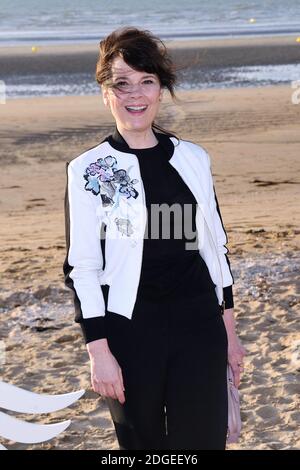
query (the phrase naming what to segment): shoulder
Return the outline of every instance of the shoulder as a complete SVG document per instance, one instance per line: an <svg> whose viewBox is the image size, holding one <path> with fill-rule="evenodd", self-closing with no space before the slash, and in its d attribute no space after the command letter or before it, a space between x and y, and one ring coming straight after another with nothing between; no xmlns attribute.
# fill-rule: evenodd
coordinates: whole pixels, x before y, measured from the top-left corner
<svg viewBox="0 0 300 470"><path fill-rule="evenodd" d="M108 145L106 139L96 146L89 149L78 155L68 162L68 167L76 173L84 173L87 168L88 168L90 164L95 163L100 159L107 155Z"/></svg>
<svg viewBox="0 0 300 470"><path fill-rule="evenodd" d="M183 149L191 153L204 164L208 164L210 167L210 157L208 151L201 145L188 140L183 139L179 139L179 144L182 145Z"/></svg>

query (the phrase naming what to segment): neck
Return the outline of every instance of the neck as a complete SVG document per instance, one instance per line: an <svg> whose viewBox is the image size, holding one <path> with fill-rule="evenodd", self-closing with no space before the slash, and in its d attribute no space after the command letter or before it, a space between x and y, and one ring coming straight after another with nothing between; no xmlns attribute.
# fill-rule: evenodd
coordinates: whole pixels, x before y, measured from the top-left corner
<svg viewBox="0 0 300 470"><path fill-rule="evenodd" d="M120 126L116 126L119 132L125 140L130 148L141 149L155 146L158 142L158 141L151 127L145 130L131 130L129 131Z"/></svg>

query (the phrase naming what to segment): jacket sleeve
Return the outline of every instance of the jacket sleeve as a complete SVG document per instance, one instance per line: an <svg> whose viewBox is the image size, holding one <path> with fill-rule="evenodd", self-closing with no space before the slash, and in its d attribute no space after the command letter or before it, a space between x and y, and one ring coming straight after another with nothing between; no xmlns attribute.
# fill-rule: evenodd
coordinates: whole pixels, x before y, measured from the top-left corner
<svg viewBox="0 0 300 470"><path fill-rule="evenodd" d="M215 188L211 168L211 162L210 157L206 151L208 163L209 171L209 181L210 201L210 205L213 216L214 225L217 237L217 240L219 256L222 271L223 283L223 291L225 304L225 308L234 308L233 292L232 285L234 284L234 280L228 255L229 251L226 245L228 243L228 239L226 231L223 222L220 210Z"/></svg>
<svg viewBox="0 0 300 470"><path fill-rule="evenodd" d="M64 205L65 217L65 231L67 251L63 266L64 280L66 286L72 290L74 295L75 321L80 324L83 334L86 343L106 337L105 326L105 306L103 294L100 283L100 277L103 266L103 259L100 238L99 222L101 222L96 211L96 204L91 198L91 194L84 189L84 181L74 170L72 163L66 162L67 180Z"/></svg>

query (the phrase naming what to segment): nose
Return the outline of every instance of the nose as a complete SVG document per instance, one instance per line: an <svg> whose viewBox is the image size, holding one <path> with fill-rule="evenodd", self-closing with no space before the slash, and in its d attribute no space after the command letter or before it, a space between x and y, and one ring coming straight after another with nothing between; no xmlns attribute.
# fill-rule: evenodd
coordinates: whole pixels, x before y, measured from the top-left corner
<svg viewBox="0 0 300 470"><path fill-rule="evenodd" d="M131 96L132 93L134 96L140 96L143 92L143 84L136 84L134 85L128 85L128 92Z"/></svg>

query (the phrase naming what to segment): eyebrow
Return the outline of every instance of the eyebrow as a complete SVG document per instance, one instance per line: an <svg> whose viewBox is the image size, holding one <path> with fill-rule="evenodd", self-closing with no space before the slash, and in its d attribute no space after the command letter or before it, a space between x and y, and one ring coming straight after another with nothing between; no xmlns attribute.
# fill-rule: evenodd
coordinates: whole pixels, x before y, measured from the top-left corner
<svg viewBox="0 0 300 470"><path fill-rule="evenodd" d="M141 78L143 79L144 78L148 78L150 77L155 78L154 74L147 74L149 75L145 75ZM114 78L118 79L128 79L128 77L126 76L118 76Z"/></svg>

